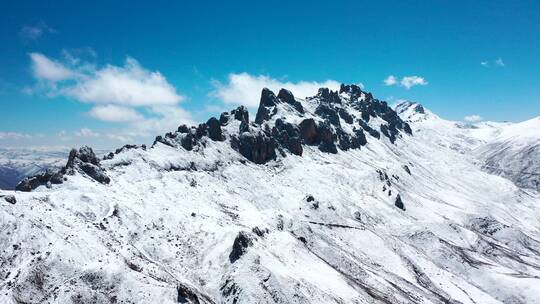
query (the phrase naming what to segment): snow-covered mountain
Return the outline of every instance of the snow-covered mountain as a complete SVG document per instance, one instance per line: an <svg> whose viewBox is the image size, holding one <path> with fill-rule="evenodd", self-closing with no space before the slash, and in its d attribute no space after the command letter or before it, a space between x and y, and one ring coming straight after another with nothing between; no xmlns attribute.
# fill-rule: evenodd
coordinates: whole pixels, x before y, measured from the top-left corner
<svg viewBox="0 0 540 304"><path fill-rule="evenodd" d="M466 123L449 121L442 119L428 110L424 109L421 104L409 102L404 102L397 105L396 110L404 120L414 125L419 130L426 132L438 132L454 138L444 141L452 143L460 142L459 138L470 142L460 146L469 149L468 153L475 155L485 171L505 177L522 187L540 190L540 116L520 123L502 123L490 122Z"/></svg>
<svg viewBox="0 0 540 304"><path fill-rule="evenodd" d="M56 170L65 164L65 160L68 154L69 149L58 147L60 148L0 148L0 189L9 190L13 190L17 184L25 177L35 175L49 170Z"/></svg>
<svg viewBox="0 0 540 304"><path fill-rule="evenodd" d="M342 85L339 93L322 88L316 96L300 100L284 89L277 94L265 89L254 121L243 106L195 127L181 126L176 131L157 137L152 147L125 146L99 160L89 147L71 151L66 165L59 171L25 179L18 187L21 191L2 191L0 202L0 303L411 303L540 303L540 194L535 190L516 186L511 180L485 171L484 150L492 138L502 138L507 125L490 123L468 125L444 120L418 104L405 103L394 110L355 85Z"/></svg>

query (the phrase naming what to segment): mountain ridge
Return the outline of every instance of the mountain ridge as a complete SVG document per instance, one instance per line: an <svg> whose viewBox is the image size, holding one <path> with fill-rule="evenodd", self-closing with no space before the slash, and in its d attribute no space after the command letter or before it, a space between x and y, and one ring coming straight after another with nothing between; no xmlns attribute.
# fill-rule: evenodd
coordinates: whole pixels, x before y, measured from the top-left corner
<svg viewBox="0 0 540 304"><path fill-rule="evenodd" d="M485 143L485 134L439 119L397 116L380 103L360 104L369 94L344 87L343 93L323 90L313 98L289 100L287 92L276 95L265 92L263 124L250 123L248 111L242 107L195 127L181 126L175 131L157 138L151 147L125 146L97 162L87 148L73 152L60 184L44 184L28 192L1 191L0 195L14 195L16 203L0 200L2 224L0 243L5 250L0 253L0 301L8 303L26 302L83 303L92 302L203 303L538 303L540 264L539 192L518 187L507 179L483 171L474 150ZM358 135L353 128L361 129L367 141L357 149L342 149L346 140ZM97 166L111 181L102 184L89 175ZM412 135L405 131L405 123L410 127ZM387 124L387 133L380 129Z"/></svg>

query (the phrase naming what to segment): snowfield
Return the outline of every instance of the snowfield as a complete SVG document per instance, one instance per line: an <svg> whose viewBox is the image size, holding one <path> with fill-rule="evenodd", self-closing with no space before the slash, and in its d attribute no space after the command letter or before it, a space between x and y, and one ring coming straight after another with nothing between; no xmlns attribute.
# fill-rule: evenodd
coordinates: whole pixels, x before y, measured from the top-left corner
<svg viewBox="0 0 540 304"><path fill-rule="evenodd" d="M231 117L222 127L224 140L213 140L204 135L191 151L178 144L167 145L158 140L153 147L124 149L99 164L110 179L110 184L99 183L81 171L66 175L63 183L44 185L30 192L0 191L4 197L15 196L15 204L0 198L0 303L472 303L540 303L540 195L534 187L526 187L484 168L496 164L509 172L529 166L509 156L493 157L503 153L490 147L506 144L516 147L514 140L532 128L528 125L483 123L468 126L442 119L417 104L407 103L399 105L396 111L412 130L412 136L400 129L394 144L387 136L374 137L366 132L367 143L359 148L327 153L315 145L304 144L301 156L286 152L260 165L248 160L231 146L232 138L238 135L242 122ZM278 118L296 124L309 117L322 123L321 115L315 113L321 102L321 96L298 101L303 105L304 114L291 109L290 104L280 103L264 123L274 127ZM357 119L363 115L353 104L371 102L364 92L355 100L346 92L340 92L341 106ZM378 116L369 118L369 125L376 130L387 121ZM350 134L358 122L349 124L340 116L341 128ZM522 148L535 142L538 148L538 132L531 132ZM172 139L176 143L185 136L176 131ZM395 205L398 195L404 205L404 211ZM260 128L251 122L251 132ZM532 160L538 166L538 155Z"/></svg>

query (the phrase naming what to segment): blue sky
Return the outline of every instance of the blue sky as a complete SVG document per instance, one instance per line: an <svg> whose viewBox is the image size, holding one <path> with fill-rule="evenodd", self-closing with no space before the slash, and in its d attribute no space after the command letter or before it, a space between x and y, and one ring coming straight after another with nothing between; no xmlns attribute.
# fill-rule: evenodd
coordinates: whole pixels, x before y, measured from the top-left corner
<svg viewBox="0 0 540 304"><path fill-rule="evenodd" d="M3 1L0 6L0 146L69 146L87 143L102 148L114 147L129 142L148 142L151 138L184 122L199 122L241 103L256 106L261 86L291 88L296 95L309 94L319 85L333 86L339 83L361 83L378 98L392 103L402 98L420 102L444 118L462 120L467 116L477 115L486 120L521 121L540 115L540 1L334 1L330 2L308 1L175 1L154 3L139 1L97 1L13 2Z"/></svg>

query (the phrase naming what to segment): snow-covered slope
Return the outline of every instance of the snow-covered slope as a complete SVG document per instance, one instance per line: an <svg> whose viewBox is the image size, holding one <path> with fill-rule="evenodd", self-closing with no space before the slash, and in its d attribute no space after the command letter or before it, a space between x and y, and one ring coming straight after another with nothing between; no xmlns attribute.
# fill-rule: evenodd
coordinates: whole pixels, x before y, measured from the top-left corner
<svg viewBox="0 0 540 304"><path fill-rule="evenodd" d="M513 181L519 186L536 189L540 191L540 116L524 122L506 126L500 130L492 140L484 146L477 150L477 154L486 161L483 166L487 171L506 177Z"/></svg>
<svg viewBox="0 0 540 304"><path fill-rule="evenodd" d="M461 148L469 149L465 152L475 155L481 167L486 171L509 179L521 187L540 190L540 116L520 123L479 122L475 123L466 123L450 121L442 119L419 104L411 102L403 102L397 106L396 110L404 120L410 123L419 130L426 132L436 132L447 137L443 142L456 144L461 141L466 141L465 145L459 144Z"/></svg>
<svg viewBox="0 0 540 304"><path fill-rule="evenodd" d="M486 143L476 131L443 120L425 109L422 114L407 106L398 111L407 124L393 110L356 86L342 86L340 92L321 90L317 96L300 101L284 90L277 95L265 89L254 124L243 107L193 128L181 125L177 131L158 137L152 147L125 147L97 162L88 148L72 152L67 165L57 175L26 182L33 192L0 192L17 198L0 201L0 303L454 303L540 303L540 194L516 187L510 180L483 171L473 151Z"/></svg>

